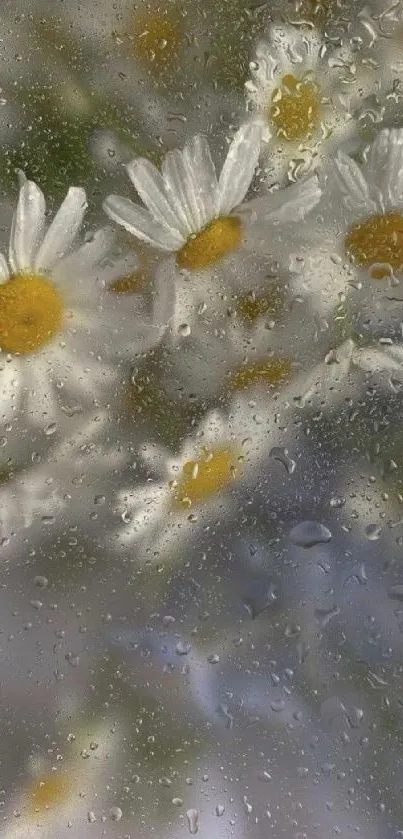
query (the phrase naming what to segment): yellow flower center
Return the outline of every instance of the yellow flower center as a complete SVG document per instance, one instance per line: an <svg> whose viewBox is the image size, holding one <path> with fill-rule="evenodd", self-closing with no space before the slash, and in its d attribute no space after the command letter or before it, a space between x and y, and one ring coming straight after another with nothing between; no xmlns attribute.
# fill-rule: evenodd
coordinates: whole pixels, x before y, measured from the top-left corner
<svg viewBox="0 0 403 839"><path fill-rule="evenodd" d="M179 50L183 36L180 17L176 12L158 7L157 13L139 15L135 21L131 36L134 41L134 53L138 61L155 73L165 71L178 63Z"/></svg>
<svg viewBox="0 0 403 839"><path fill-rule="evenodd" d="M279 286L274 286L266 295L258 297L254 292L250 292L247 296L237 298L235 308L237 316L248 323L252 324L261 317L266 316L270 316L274 317L278 316L282 309L284 304L284 295Z"/></svg>
<svg viewBox="0 0 403 839"><path fill-rule="evenodd" d="M352 227L345 239L345 249L353 258L356 264L363 267L369 267L378 264L385 266L372 272L373 279L382 279L391 272L386 266L397 272L403 268L403 215L397 212L390 212L386 214L374 216Z"/></svg>
<svg viewBox="0 0 403 839"><path fill-rule="evenodd" d="M208 224L203 230L191 237L177 253L176 260L179 268L195 271L204 269L216 263L225 256L239 247L242 239L242 226L240 220L236 217L219 217Z"/></svg>
<svg viewBox="0 0 403 839"><path fill-rule="evenodd" d="M320 125L321 107L321 92L319 87L315 82L305 78L299 80L290 73L282 77L281 86L273 91L269 113L270 120L274 126L278 137L290 142L305 142L310 140Z"/></svg>
<svg viewBox="0 0 403 839"><path fill-rule="evenodd" d="M28 797L27 808L31 814L59 804L68 797L71 788L68 780L65 774L61 774L54 772L43 778L37 780L29 792Z"/></svg>
<svg viewBox="0 0 403 839"><path fill-rule="evenodd" d="M233 390L244 390L256 385L262 385L272 387L282 383L291 377L292 363L287 359L274 358L267 361L261 362L256 362L242 367L230 376L230 388Z"/></svg>
<svg viewBox="0 0 403 839"><path fill-rule="evenodd" d="M204 448L199 459L186 462L183 467L181 477L172 484L173 496L173 509L179 510L203 503L224 489L230 482L240 476L240 456L232 447L210 449Z"/></svg>
<svg viewBox="0 0 403 839"><path fill-rule="evenodd" d="M21 272L0 286L0 349L6 352L27 355L36 351L51 341L62 328L64 307L62 299L56 288L44 277Z"/></svg>
<svg viewBox="0 0 403 839"><path fill-rule="evenodd" d="M116 280L110 284L109 289L114 292L120 294L131 294L139 291L145 286L146 277L145 272L140 270L131 274L129 274Z"/></svg>

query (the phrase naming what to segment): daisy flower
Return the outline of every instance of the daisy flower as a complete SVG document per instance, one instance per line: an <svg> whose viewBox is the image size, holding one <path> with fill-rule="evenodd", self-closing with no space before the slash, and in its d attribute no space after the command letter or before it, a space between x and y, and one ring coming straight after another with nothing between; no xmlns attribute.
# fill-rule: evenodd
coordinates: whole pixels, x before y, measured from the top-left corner
<svg viewBox="0 0 403 839"><path fill-rule="evenodd" d="M110 231L101 230L74 251L73 243L82 224L87 204L84 189L72 187L50 224L46 227L46 211L44 195L36 184L22 176L19 198L12 222L8 260L0 254L0 404L3 417L9 417L19 407L25 408L26 416L35 424L45 424L60 418L60 403L70 397L82 404L93 402L116 374L108 362L122 354L131 356L145 351L159 340L163 330L142 312L139 317L124 295L114 294L113 283L119 280L123 270L133 272L134 265L121 260L114 264L105 260L112 242Z"/></svg>
<svg viewBox="0 0 403 839"><path fill-rule="evenodd" d="M253 445L253 430L250 426L248 436L243 438L235 433L223 414L213 410L205 418L193 436L186 439L178 455L174 458L168 450L156 444L141 446L141 456L150 476L147 483L124 489L118 493L118 508L125 524L113 538L113 544L120 550L124 545L139 544L142 551L150 550L154 553L165 552L171 549L177 554L178 547L194 530L224 514L232 497L237 484L244 476L249 465L249 458Z"/></svg>
<svg viewBox="0 0 403 839"><path fill-rule="evenodd" d="M307 306L294 304L286 313L285 281L282 276L273 282L268 282L267 273L260 284L255 277L255 289L229 300L226 315L216 321L211 330L201 314L199 323L188 337L178 338L171 350L164 350L163 363L159 365L159 374L165 391L173 398L188 400L190 393L193 398L206 399L231 396L236 389L246 389L259 383L271 392L308 364L317 361L321 337ZM302 321L305 330L299 329ZM165 349L166 341L162 345Z"/></svg>
<svg viewBox="0 0 403 839"><path fill-rule="evenodd" d="M339 145L353 137L357 130L357 124L353 117L353 112L358 103L360 91L357 87L356 68L351 54L346 49L332 50L314 28L286 25L276 25L271 28L268 40L258 44L255 56L250 65L252 78L245 83L250 108L262 126L264 139L269 143L266 152L266 164L269 176L273 181L279 181L287 174L293 173L292 179L306 172L311 166L320 164L325 157L331 156Z"/></svg>
<svg viewBox="0 0 403 839"><path fill-rule="evenodd" d="M261 130L257 124L241 126L232 142L218 179L207 140L198 134L186 144L182 152L178 149L168 152L163 161L161 174L147 159L137 158L127 167L129 176L146 208L118 195L111 195L104 201L104 208L109 217L135 236L159 251L171 256L163 261L157 274L157 285L174 287L176 296L171 326L174 335L184 323L190 328L202 311L227 308L223 298L226 289L242 288L251 269L250 251L266 253L274 244L276 226L291 221L301 221L316 204L321 194L316 178L312 178L301 185L301 191L293 187L271 196L242 203L250 187L259 159Z"/></svg>
<svg viewBox="0 0 403 839"><path fill-rule="evenodd" d="M46 756L35 755L27 768L25 782L20 783L20 791L13 796L12 805L9 812L4 814L3 833L5 839L46 839L57 835L61 839L70 835L72 828L81 836L92 835L94 822L105 820L105 809L112 822L119 814L118 802L112 792L109 796L104 795L111 772L116 770L123 734L122 727L112 718L85 724L80 718L69 721L77 724L77 735L68 735L68 744L53 765Z"/></svg>
<svg viewBox="0 0 403 839"><path fill-rule="evenodd" d="M267 472L266 457L275 446L295 443L297 432L294 423L298 410L307 406L316 408L331 405L344 396L344 386L351 361L353 345L349 340L328 358L278 389L269 402L267 398L267 385L262 390L251 374L250 388L246 388L243 379L229 404L227 414L212 411L208 413L194 434L185 440L177 456L173 457L168 450L156 444L141 446L140 454L149 476L149 482L121 490L118 494L117 508L125 524L112 537L112 545L117 549L134 544L139 545L140 553L165 554L172 550L177 557L178 546L205 528L213 528L232 506L244 503L251 477L261 471Z"/></svg>
<svg viewBox="0 0 403 839"><path fill-rule="evenodd" d="M106 412L93 412L85 415L71 437L66 437L48 453L43 463L36 457L28 465L9 474L5 471L0 489L0 547L4 549L10 545L13 550L17 540L32 541L32 528L37 526L42 538L55 525L62 514L71 516L77 525L78 517L90 519L96 510L96 499L101 496L105 486L125 463L126 456L124 448L116 443L112 446L108 445L108 432L112 421Z"/></svg>
<svg viewBox="0 0 403 839"><path fill-rule="evenodd" d="M305 228L297 244L295 236L291 248L289 267L294 277L294 288L300 294L310 297L314 308L325 316L333 312L338 304L344 301L348 292L354 289L368 289L368 295L375 296L378 288L383 295L388 285L397 285L403 275L403 129L384 129L378 135L366 154L364 164L360 165L342 151L337 153L320 206L316 224Z"/></svg>

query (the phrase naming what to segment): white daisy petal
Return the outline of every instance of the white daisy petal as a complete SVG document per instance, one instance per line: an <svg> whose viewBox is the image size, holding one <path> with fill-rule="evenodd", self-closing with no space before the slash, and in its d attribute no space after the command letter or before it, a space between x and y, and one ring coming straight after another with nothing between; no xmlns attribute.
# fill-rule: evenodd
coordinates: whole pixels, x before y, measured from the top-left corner
<svg viewBox="0 0 403 839"><path fill-rule="evenodd" d="M358 212L369 214L376 211L376 205L371 196L369 186L360 168L353 159L340 150L335 158L334 165L336 178L340 189L344 196L345 203L348 208Z"/></svg>
<svg viewBox="0 0 403 839"><path fill-rule="evenodd" d="M204 226L205 210L202 204L200 193L198 180L189 146L185 146L182 155L185 176L184 179L184 187L188 205L191 209L192 215L195 221L195 230L199 230Z"/></svg>
<svg viewBox="0 0 403 839"><path fill-rule="evenodd" d="M283 190L279 190L270 197L270 210L264 214L265 220L275 224L300 221L304 219L309 212L315 207L321 198L322 192L317 177L313 176L304 182L295 184Z"/></svg>
<svg viewBox="0 0 403 839"><path fill-rule="evenodd" d="M249 188L258 163L261 139L261 126L256 123L249 123L241 127L236 134L230 146L219 180L217 199L217 213L221 215L227 215L242 202Z"/></svg>
<svg viewBox="0 0 403 839"><path fill-rule="evenodd" d="M192 196L190 196L187 182L188 176L187 168L181 151L177 149L167 152L162 165L162 170L166 192L172 206L188 236L198 230L197 221L198 216L194 214Z"/></svg>
<svg viewBox="0 0 403 839"><path fill-rule="evenodd" d="M29 180L25 180L20 189L17 206L13 217L10 236L9 256L10 264L13 273L17 273L32 267L37 247L43 230L45 219L45 199L43 193L35 183Z"/></svg>
<svg viewBox="0 0 403 839"><path fill-rule="evenodd" d="M87 206L86 194L83 188L71 187L68 191L67 195L54 218L35 257L34 266L37 271L48 270L52 268L57 261L61 259L70 248L81 226Z"/></svg>
<svg viewBox="0 0 403 839"><path fill-rule="evenodd" d="M6 258L5 257L1 252L0 255L0 285L6 282L10 278L10 274L9 269Z"/></svg>
<svg viewBox="0 0 403 839"><path fill-rule="evenodd" d="M163 178L161 174L151 162L144 158L136 158L128 164L126 168L130 179L142 200L159 225L173 232L179 237L183 234L183 230L179 230L177 216L173 210L165 194L165 186Z"/></svg>
<svg viewBox="0 0 403 839"><path fill-rule="evenodd" d="M68 285L70 293L75 290L71 287L75 285L76 278L79 273L84 276L89 276L94 273L94 268L106 257L112 246L115 236L113 231L109 228L104 228L96 232L91 238L73 252L63 258L52 273L52 278L56 285L60 283Z"/></svg>
<svg viewBox="0 0 403 839"><path fill-rule="evenodd" d="M367 172L376 174L376 180L380 193L383 209L400 205L403 201L403 129L386 129L381 131L373 143L368 157Z"/></svg>
<svg viewBox="0 0 403 839"><path fill-rule="evenodd" d="M201 135L196 135L187 143L188 155L192 162L192 164L198 183L200 195L200 202L202 214L202 224L206 224L213 216L216 208L216 197L218 184L215 167L212 159L209 145L207 139Z"/></svg>
<svg viewBox="0 0 403 839"><path fill-rule="evenodd" d="M110 195L103 201L103 208L105 213L114 221L139 239L146 242L156 248L169 251L173 251L183 245L183 240L178 233L161 226L153 219L149 212L130 200L118 195Z"/></svg>

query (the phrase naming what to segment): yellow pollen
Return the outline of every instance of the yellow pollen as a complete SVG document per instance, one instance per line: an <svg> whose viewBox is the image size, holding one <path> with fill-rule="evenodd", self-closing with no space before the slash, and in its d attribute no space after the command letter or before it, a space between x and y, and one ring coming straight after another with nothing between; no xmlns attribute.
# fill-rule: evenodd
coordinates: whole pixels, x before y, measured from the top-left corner
<svg viewBox="0 0 403 839"><path fill-rule="evenodd" d="M248 323L253 323L261 317L266 316L270 316L274 317L278 316L282 309L284 303L283 296L279 286L275 286L265 295L260 297L251 292L247 295L237 299L235 308L237 316Z"/></svg>
<svg viewBox="0 0 403 839"><path fill-rule="evenodd" d="M62 299L56 288L44 277L25 273L16 275L5 283L0 286L0 348L6 352L27 355L39 350L53 339L62 329L64 307Z"/></svg>
<svg viewBox="0 0 403 839"><path fill-rule="evenodd" d="M229 217L220 217L212 221L201 231L189 239L186 243L177 253L176 260L179 268L196 271L204 269L214 264L231 252L236 250L240 245L242 237L242 226L240 221L237 217L231 216Z"/></svg>
<svg viewBox="0 0 403 839"><path fill-rule="evenodd" d="M287 359L274 358L267 361L253 363L242 367L230 376L230 388L233 390L244 390L256 385L263 385L270 387L275 387L290 378L292 369L291 362Z"/></svg>
<svg viewBox="0 0 403 839"><path fill-rule="evenodd" d="M69 796L71 786L65 774L62 775L55 772L45 777L37 780L29 792L27 808L31 814L51 807L59 804Z"/></svg>
<svg viewBox="0 0 403 839"><path fill-rule="evenodd" d="M130 294L138 292L144 287L146 280L146 273L141 270L120 278L119 278L110 284L109 289L118 294Z"/></svg>
<svg viewBox="0 0 403 839"><path fill-rule="evenodd" d="M132 38L134 42L134 49L135 57L145 66L155 73L159 73L172 67L178 62L179 50L183 35L180 17L175 11L158 9L154 14L142 14L137 17L132 32Z"/></svg>
<svg viewBox="0 0 403 839"><path fill-rule="evenodd" d="M173 510L183 510L202 503L206 501L221 491L230 483L240 475L240 456L232 447L210 449L204 448L199 459L186 462L183 467L181 477L172 484L173 496Z"/></svg>
<svg viewBox="0 0 403 839"><path fill-rule="evenodd" d="M269 113L269 117L274 126L279 138L293 142L305 142L310 140L320 125L321 105L321 92L319 86L314 82L306 78L299 80L290 73L282 77L281 86L273 91Z"/></svg>
<svg viewBox="0 0 403 839"><path fill-rule="evenodd" d="M373 216L363 222L356 225L350 230L345 239L345 249L353 258L357 265L369 268L378 263L380 267L371 272L374 279L382 279L390 274L391 270L398 271L403 269L403 215L397 212L391 212L382 215Z"/></svg>

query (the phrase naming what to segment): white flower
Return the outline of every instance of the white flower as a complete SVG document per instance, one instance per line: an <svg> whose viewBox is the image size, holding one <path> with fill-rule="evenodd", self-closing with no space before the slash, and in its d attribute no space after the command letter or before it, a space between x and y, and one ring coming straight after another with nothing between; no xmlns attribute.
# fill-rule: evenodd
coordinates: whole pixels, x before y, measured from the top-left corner
<svg viewBox="0 0 403 839"><path fill-rule="evenodd" d="M137 158L127 167L130 178L147 209L121 196L110 195L104 203L104 209L111 218L135 236L157 249L174 256L163 261L158 272L157 284L175 290L174 315L170 322L174 338L182 325L192 328L193 321L207 309L214 316L226 308L225 293L242 288L251 272L250 251L267 253L273 248L276 226L291 221L300 221L316 204L321 194L316 179L312 178L297 190L293 187L271 196L243 203L258 163L261 132L259 126L250 124L240 128L230 146L219 179L217 177L207 140L198 134L188 142L182 152L177 149L167 153L163 161L161 174L147 159Z"/></svg>
<svg viewBox="0 0 403 839"><path fill-rule="evenodd" d="M333 154L336 147L356 134L357 125L353 117L353 112L358 103L356 70L351 53L345 49L332 49L321 37L315 29L304 26L274 25L270 31L268 41L258 44L255 57L250 66L252 78L245 84L250 104L263 128L265 138L268 142L266 166L271 180L280 181L288 171L295 178Z"/></svg>
<svg viewBox="0 0 403 839"><path fill-rule="evenodd" d="M74 251L73 243L82 224L87 204L84 189L72 187L50 225L46 229L44 196L36 184L23 178L18 201L11 228L8 262L0 255L0 409L3 416L8 417L21 407L27 420L39 425L46 425L60 416L60 404L68 399L77 400L79 404L93 403L108 383L114 380L117 371L108 364L114 359L143 352L159 340L164 328L153 324L144 311L136 312L139 302L113 292L109 286L124 273L131 273L139 266L136 259L120 259L114 264L105 260L112 243L110 230L101 230ZM159 301L159 312L164 311L164 304Z"/></svg>
<svg viewBox="0 0 403 839"><path fill-rule="evenodd" d="M190 394L199 399L226 398L236 391L260 385L270 394L318 357L318 338L317 327L306 305L296 305L285 315L285 294L283 290L284 278L280 276L279 281L268 282L266 271L261 282L254 278L255 291L235 296L233 300L228 300L228 308L225 317L219 318L211 326L201 313L198 322L187 337L178 337L171 351L166 350L159 371L164 390L173 398L188 399ZM301 331L301 321L305 327Z"/></svg>
<svg viewBox="0 0 403 839"><path fill-rule="evenodd" d="M47 454L46 461L42 462L36 456L30 464L5 477L0 487L0 543L3 559L5 550L10 545L12 551L23 542L32 544L34 527L41 539L54 528L62 514L69 517L76 525L80 519L89 519L97 513L96 498L101 497L102 481L110 480L116 470L122 467L125 461L125 451L118 445L108 446L108 433L111 422L107 412L91 412L82 419L72 436L65 438Z"/></svg>
<svg viewBox="0 0 403 839"><path fill-rule="evenodd" d="M143 553L147 549L154 553L165 553L171 549L176 553L180 544L207 523L215 521L224 514L232 499L237 485L247 474L252 454L253 442L250 427L247 438L237 435L223 414L213 411L206 416L194 435L185 440L177 457L172 457L171 453L157 444L145 444L141 448L141 458L151 472L148 483L123 489L118 495L118 508L125 523L112 538L112 543L119 551L124 545L139 544Z"/></svg>
<svg viewBox="0 0 403 839"><path fill-rule="evenodd" d="M300 236L295 235L290 247L289 267L294 276L294 289L300 294L310 297L312 307L325 316L333 312L338 304L344 301L349 290L367 288L369 296L374 297L379 291L383 296L388 285L396 285L402 276L403 256L403 129L385 129L380 132L371 146L362 167L343 152L339 150L327 180L314 224L305 227Z"/></svg>
<svg viewBox="0 0 403 839"><path fill-rule="evenodd" d="M73 830L75 835L92 836L94 822L99 822L107 816L111 820L119 816L119 811L112 809L120 805L122 800L111 792L106 796L107 780L119 765L119 755L124 733L122 723L117 724L116 719L103 716L102 721L86 721L82 712L79 719L70 719L69 725L74 724L74 736L65 733L67 743L62 757L51 762L47 754L42 756L37 751L27 768L25 780L20 781L20 790L13 797L9 811L4 814L2 833L5 839L50 839L56 835L62 839L67 839Z"/></svg>

